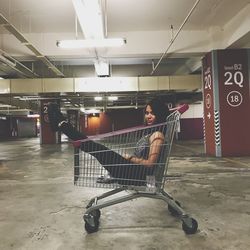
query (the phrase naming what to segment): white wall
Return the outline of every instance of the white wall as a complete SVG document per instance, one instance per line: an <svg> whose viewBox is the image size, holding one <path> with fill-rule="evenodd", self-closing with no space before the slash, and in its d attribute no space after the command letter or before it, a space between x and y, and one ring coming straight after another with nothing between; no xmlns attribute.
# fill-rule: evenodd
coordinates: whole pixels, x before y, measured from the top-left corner
<svg viewBox="0 0 250 250"><path fill-rule="evenodd" d="M189 109L184 113L183 113L181 117L182 119L189 118L203 118L203 104L204 103L200 102L196 104L191 104L189 105Z"/></svg>

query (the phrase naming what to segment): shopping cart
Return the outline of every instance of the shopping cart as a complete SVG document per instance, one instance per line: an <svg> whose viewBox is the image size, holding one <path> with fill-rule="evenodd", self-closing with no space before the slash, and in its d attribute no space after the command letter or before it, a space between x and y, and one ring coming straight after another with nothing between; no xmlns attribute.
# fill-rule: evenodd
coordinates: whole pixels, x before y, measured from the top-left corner
<svg viewBox="0 0 250 250"><path fill-rule="evenodd" d="M99 221L101 214L100 209L123 202L141 197L160 199L164 201L168 204L168 210L172 215L180 218L182 222L182 228L186 234L193 234L197 231L198 225L197 221L188 215L181 207L179 202L174 200L172 196L163 190L166 183L169 158L172 144L181 113L185 112L189 105L182 105L175 109L168 117L166 122L157 125L136 127L131 129L126 129L104 134L83 140L74 142L75 155L74 156L74 184L79 186L99 188L108 188L112 190L91 199L87 206L83 217L85 222L85 228L88 233L92 233L97 231L99 227ZM139 164L138 165L129 163L120 156L126 154L133 155L133 151L141 147L146 151L144 140L158 130L164 135L164 141L161 145L160 152L157 162L152 166L145 167ZM123 191L126 191L124 195L115 195Z"/></svg>

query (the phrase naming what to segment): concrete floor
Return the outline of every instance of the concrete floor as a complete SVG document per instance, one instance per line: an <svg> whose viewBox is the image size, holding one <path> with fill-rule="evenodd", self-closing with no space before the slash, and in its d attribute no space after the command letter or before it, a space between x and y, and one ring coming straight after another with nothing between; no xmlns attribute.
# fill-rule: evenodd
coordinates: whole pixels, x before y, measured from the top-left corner
<svg viewBox="0 0 250 250"><path fill-rule="evenodd" d="M108 190L107 189L75 187L72 182L73 176L73 150L70 144L64 143L60 145L39 145L39 138L0 142L0 249L47 250L91 249L95 250L126 249L141 249L145 250L166 249L175 249L244 250L250 249L250 157L238 158L216 158L204 156L202 143L198 141L180 142L174 144L173 150L168 173L175 176L169 180L166 186L166 190L181 202L183 208L193 216L199 223L198 232L194 235L186 235L181 228L181 222L169 214L166 205L163 201L143 198L103 209L100 221L100 230L96 233L88 235L85 231L82 216L89 199Z"/></svg>

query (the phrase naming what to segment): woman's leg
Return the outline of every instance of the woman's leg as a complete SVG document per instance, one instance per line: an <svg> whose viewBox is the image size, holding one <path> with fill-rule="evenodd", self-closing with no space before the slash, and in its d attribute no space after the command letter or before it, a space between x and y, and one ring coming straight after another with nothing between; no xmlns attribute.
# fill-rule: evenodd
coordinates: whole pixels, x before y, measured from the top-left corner
<svg viewBox="0 0 250 250"><path fill-rule="evenodd" d="M119 154L111 150L105 146L101 144L95 142L91 140L87 140L81 144L81 150L88 153L96 158L105 169L109 172L110 176L117 179L118 183L125 185L134 185L138 186L145 185L146 176L150 174L151 169L140 165L133 164L124 158ZM69 138L77 140L81 139L85 139L86 137L85 135L80 133L73 128L71 124L67 123L63 123L61 126L61 131L69 137Z"/></svg>
<svg viewBox="0 0 250 250"><path fill-rule="evenodd" d="M105 146L101 144L95 142L91 140L87 140L81 144L81 150L88 153L96 158L105 169L109 172L112 177L120 179L121 184L139 185L142 184L139 180L145 180L148 174L149 168L139 165L133 165L127 160L119 154L111 150ZM87 139L87 136L85 134L78 131L68 122L66 120L61 113L57 104L52 103L48 107L48 112L51 128L55 131L61 131L72 140L80 140ZM135 180L137 181L131 181L131 179Z"/></svg>
<svg viewBox="0 0 250 250"><path fill-rule="evenodd" d="M101 144L95 142L91 140L87 140L81 144L81 150L88 153L96 158L105 169L109 172L110 176L117 179L118 183L125 185L139 185L137 186L145 185L146 175L153 175L153 168L145 167L141 165L132 164L127 160L119 154L111 150L105 146ZM64 122L60 125L60 130L72 140L78 140L85 139L88 137L74 129L70 123Z"/></svg>
<svg viewBox="0 0 250 250"><path fill-rule="evenodd" d="M119 154L111 150L105 146L101 144L91 140L84 141L86 142L81 143L81 150L92 155L93 156L103 165L107 165L120 164L128 163L128 161ZM60 131L64 133L66 135L72 140L78 140L87 139L87 136L83 133L81 133L74 128L70 123L66 122L62 122L59 126L60 126Z"/></svg>
<svg viewBox="0 0 250 250"><path fill-rule="evenodd" d="M113 151L101 144L95 142L91 140L87 140L87 141L81 144L81 150L90 154L96 158L100 162L103 167L109 171L112 176L112 173L117 173L121 171L118 171L119 165L121 166L125 164L129 164L129 162L119 154ZM87 136L83 133L80 132L73 127L64 117L60 111L59 107L56 103L52 103L48 105L48 114L52 130L59 131L63 132L66 136L72 140L78 140L87 139Z"/></svg>

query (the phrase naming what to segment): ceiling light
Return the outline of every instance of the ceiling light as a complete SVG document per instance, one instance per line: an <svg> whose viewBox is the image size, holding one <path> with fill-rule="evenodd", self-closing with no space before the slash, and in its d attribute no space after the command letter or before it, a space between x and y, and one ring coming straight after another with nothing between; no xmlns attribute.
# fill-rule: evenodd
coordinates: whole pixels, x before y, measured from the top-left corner
<svg viewBox="0 0 250 250"><path fill-rule="evenodd" d="M15 106L10 105L8 104L1 104L0 102L0 108L6 108L17 107Z"/></svg>
<svg viewBox="0 0 250 250"><path fill-rule="evenodd" d="M102 112L101 111L97 109L93 109L95 108L87 110L86 109L86 113L89 114L94 114Z"/></svg>
<svg viewBox="0 0 250 250"><path fill-rule="evenodd" d="M61 48L69 49L80 48L89 48L108 47L119 47L125 44L126 42L126 40L122 38L104 38L100 39L91 39L77 40L79 39L73 40L65 40L57 41L57 46Z"/></svg>
<svg viewBox="0 0 250 250"><path fill-rule="evenodd" d="M84 40L67 40L57 41L57 46L61 48L87 48L110 47L118 47L124 45L127 41L122 38L105 38L106 34L104 34L104 29L106 25L105 20L103 13L102 6L102 1L98 0L72 0L73 6L75 10L76 14L78 20L85 38Z"/></svg>
<svg viewBox="0 0 250 250"><path fill-rule="evenodd" d="M93 100L98 101L102 101L102 97L101 96L97 96L93 98L95 99Z"/></svg>
<svg viewBox="0 0 250 250"><path fill-rule="evenodd" d="M116 96L109 96L108 99L110 101L114 101L118 100L118 97Z"/></svg>
<svg viewBox="0 0 250 250"><path fill-rule="evenodd" d="M38 114L28 114L27 117L32 118L40 118L40 115Z"/></svg>

